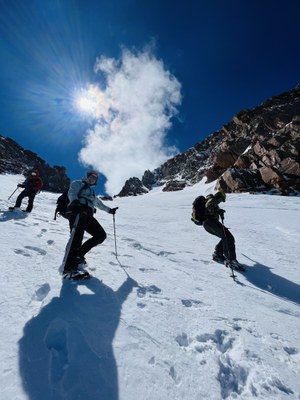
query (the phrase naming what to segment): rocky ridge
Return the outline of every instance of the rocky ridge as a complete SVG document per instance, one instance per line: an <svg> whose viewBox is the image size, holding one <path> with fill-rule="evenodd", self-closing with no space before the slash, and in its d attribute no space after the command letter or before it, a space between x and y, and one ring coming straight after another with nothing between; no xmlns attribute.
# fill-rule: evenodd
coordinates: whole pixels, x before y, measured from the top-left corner
<svg viewBox="0 0 300 400"><path fill-rule="evenodd" d="M25 177L31 169L37 168L43 181L43 190L60 193L68 186L69 179L66 173L66 168L62 166L50 166L34 152L23 148L13 140L0 135L0 173L24 174Z"/></svg>
<svg viewBox="0 0 300 400"><path fill-rule="evenodd" d="M155 186L163 186L163 191L175 191L194 184L205 178L207 183L217 180L216 189L222 189L227 192L272 192L287 195L295 195L300 193L300 84L293 89L273 97L254 109L248 110L242 110L228 123L186 151L172 158L153 171L145 171L142 179L134 178L128 179L118 196L140 195L147 192Z"/></svg>

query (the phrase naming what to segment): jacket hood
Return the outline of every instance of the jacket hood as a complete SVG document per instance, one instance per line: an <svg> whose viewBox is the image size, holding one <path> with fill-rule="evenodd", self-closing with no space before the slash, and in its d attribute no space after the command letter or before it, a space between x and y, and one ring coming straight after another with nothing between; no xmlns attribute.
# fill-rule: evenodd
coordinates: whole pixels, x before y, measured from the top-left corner
<svg viewBox="0 0 300 400"><path fill-rule="evenodd" d="M97 185L99 175L97 171L94 170L90 170L86 172L82 180L83 181L87 183L91 186L93 186ZM97 179L94 184L95 185L90 185L89 178L89 177L92 173L93 174L97 175Z"/></svg>

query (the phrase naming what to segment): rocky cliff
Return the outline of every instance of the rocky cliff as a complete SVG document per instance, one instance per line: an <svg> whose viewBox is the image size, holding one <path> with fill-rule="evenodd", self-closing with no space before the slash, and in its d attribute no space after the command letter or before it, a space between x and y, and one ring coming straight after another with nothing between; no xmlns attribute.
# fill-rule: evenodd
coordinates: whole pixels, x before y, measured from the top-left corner
<svg viewBox="0 0 300 400"><path fill-rule="evenodd" d="M50 166L36 154L29 150L26 150L11 139L0 135L0 173L22 174L27 175L28 171L34 168L38 169L44 184L42 189L45 190L55 192L62 192L67 187L69 178L67 177L65 168L61 166Z"/></svg>
<svg viewBox="0 0 300 400"><path fill-rule="evenodd" d="M294 195L300 193L300 84L296 88L274 97L266 101L254 109L241 111L226 125L189 149L169 160L153 171L145 171L142 180L135 178L127 181L119 195L124 196L141 194L150 190L154 186L163 186L164 191L180 190L189 185L193 185L205 177L207 183L217 180L216 189L221 188L227 192L267 192L271 191L287 195Z"/></svg>

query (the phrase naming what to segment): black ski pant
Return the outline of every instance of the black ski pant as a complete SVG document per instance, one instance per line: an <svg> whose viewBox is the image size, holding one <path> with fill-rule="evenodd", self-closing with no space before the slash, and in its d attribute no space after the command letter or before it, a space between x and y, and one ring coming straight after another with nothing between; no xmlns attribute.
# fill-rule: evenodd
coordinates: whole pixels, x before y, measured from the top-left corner
<svg viewBox="0 0 300 400"><path fill-rule="evenodd" d="M70 251L68 257L66 261L65 269L71 269L76 266L76 256L83 256L93 248L97 245L102 243L106 238L106 233L98 221L94 218L93 213L93 209L87 207L85 211L81 212L80 217L73 240L71 246ZM72 212L71 214L67 214L68 216L70 226L70 230L72 230L77 214ZM90 238L82 244L85 231L93 237Z"/></svg>
<svg viewBox="0 0 300 400"><path fill-rule="evenodd" d="M17 208L19 208L21 206L22 200L26 197L28 197L28 204L26 210L27 212L31 212L33 207L33 204L36 193L35 191L28 189L24 189L19 195L16 201L15 206Z"/></svg>
<svg viewBox="0 0 300 400"><path fill-rule="evenodd" d="M212 218L204 220L203 225L204 229L209 233L218 237L222 239L218 243L215 248L215 253L219 255L224 255L227 259L231 260L235 260L236 258L235 245L235 241L234 237L226 227L217 220Z"/></svg>

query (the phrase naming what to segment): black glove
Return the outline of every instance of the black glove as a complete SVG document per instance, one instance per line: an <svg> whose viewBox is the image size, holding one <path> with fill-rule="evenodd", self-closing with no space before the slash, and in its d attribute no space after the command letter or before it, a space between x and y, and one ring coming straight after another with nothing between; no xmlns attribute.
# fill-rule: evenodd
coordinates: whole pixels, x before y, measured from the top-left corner
<svg viewBox="0 0 300 400"><path fill-rule="evenodd" d="M78 199L75 199L75 200L71 202L71 203L68 207L69 210L75 213L80 213L81 211L81 204Z"/></svg>
<svg viewBox="0 0 300 400"><path fill-rule="evenodd" d="M224 217L224 213L227 212L223 209L219 209L219 212L218 212L221 218L223 219Z"/></svg>
<svg viewBox="0 0 300 400"><path fill-rule="evenodd" d="M115 208L111 208L108 213L115 215L113 214L115 214L117 209L119 208L117 207Z"/></svg>

